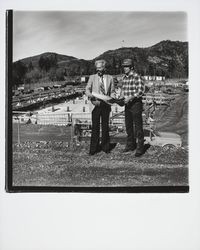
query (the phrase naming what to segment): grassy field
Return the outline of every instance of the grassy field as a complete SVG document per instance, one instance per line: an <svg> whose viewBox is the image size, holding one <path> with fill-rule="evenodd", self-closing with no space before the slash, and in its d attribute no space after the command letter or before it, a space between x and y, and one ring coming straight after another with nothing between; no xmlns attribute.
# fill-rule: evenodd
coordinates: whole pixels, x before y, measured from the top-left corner
<svg viewBox="0 0 200 250"><path fill-rule="evenodd" d="M182 149L171 152L167 152L157 147L150 147L142 158L135 158L134 152L122 154L123 145L119 144L114 148L110 154L106 154L101 152L94 156L88 156L89 143L83 143L79 146L72 149L66 147L64 143L55 142L51 143L40 142L27 142L18 147L15 144L14 151L13 178L14 185L18 186L22 185L27 186L146 186L165 186L188 185L188 168L187 164L188 158L187 151Z"/></svg>
<svg viewBox="0 0 200 250"><path fill-rule="evenodd" d="M71 136L72 132L72 127L64 126L45 125L25 124L20 124L14 123L13 126L13 143L19 142L18 141L18 125L19 127L19 134L20 142L33 141L70 141Z"/></svg>

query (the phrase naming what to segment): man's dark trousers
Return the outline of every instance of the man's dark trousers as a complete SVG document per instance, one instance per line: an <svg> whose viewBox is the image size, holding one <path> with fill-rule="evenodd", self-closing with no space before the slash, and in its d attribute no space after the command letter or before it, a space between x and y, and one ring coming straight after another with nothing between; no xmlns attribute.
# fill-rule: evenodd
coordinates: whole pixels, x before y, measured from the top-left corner
<svg viewBox="0 0 200 250"><path fill-rule="evenodd" d="M92 132L90 148L90 153L93 154L99 151L101 147L101 149L108 154L110 145L109 130L109 117L111 109L110 105L107 104L101 101L100 106L95 106L92 112ZM101 121L102 127L102 131L101 146L99 145L100 139L100 119Z"/></svg>
<svg viewBox="0 0 200 250"><path fill-rule="evenodd" d="M125 106L125 122L127 135L127 139L126 148L131 150L136 148L137 146L137 151L139 152L143 152L144 142L143 121L142 116L143 107L142 100L140 99L136 99L126 105ZM137 144L136 142L137 139Z"/></svg>

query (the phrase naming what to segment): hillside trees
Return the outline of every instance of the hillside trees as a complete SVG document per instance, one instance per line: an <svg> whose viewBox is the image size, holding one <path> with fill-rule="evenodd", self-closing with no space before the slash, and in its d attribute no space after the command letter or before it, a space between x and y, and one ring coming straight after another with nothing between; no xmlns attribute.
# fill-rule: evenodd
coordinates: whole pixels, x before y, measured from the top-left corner
<svg viewBox="0 0 200 250"><path fill-rule="evenodd" d="M50 67L51 67L50 60L48 57L41 56L38 63L39 64L39 68L43 71L47 71L45 72L49 71Z"/></svg>
<svg viewBox="0 0 200 250"><path fill-rule="evenodd" d="M12 74L13 72L12 76L13 80L13 85L17 85L16 86L20 84L23 84L25 80L25 75L27 71L27 69L26 65L19 60L20 61L18 61L14 63L13 62Z"/></svg>
<svg viewBox="0 0 200 250"><path fill-rule="evenodd" d="M51 69L49 68L57 67L57 55L55 54L53 54L49 56L41 56L38 62L39 66L39 67L41 70L45 70L47 72Z"/></svg>
<svg viewBox="0 0 200 250"><path fill-rule="evenodd" d="M107 64L107 73L113 75L122 74L123 70L122 63L125 58L132 58L135 65L135 68L138 73L142 75L161 75L167 78L188 77L188 42L183 42L164 41L147 48L138 48L126 47L107 51L95 58L91 60L78 59L74 57L47 52L30 58L26 58L13 63L13 84L43 81L61 81L70 76L92 75L96 72L94 64L95 60L102 59L106 60Z"/></svg>
<svg viewBox="0 0 200 250"><path fill-rule="evenodd" d="M28 70L29 72L33 70L34 68L32 62L33 61L30 61L28 66Z"/></svg>
<svg viewBox="0 0 200 250"><path fill-rule="evenodd" d="M56 81L64 81L65 77L64 79L64 70L61 68L57 68L56 71Z"/></svg>
<svg viewBox="0 0 200 250"><path fill-rule="evenodd" d="M49 80L52 81L56 81L56 68L51 68L49 72Z"/></svg>
<svg viewBox="0 0 200 250"><path fill-rule="evenodd" d="M26 73L25 82L26 83L34 83L39 81L42 77L42 75L39 69L35 68L32 68L34 69Z"/></svg>

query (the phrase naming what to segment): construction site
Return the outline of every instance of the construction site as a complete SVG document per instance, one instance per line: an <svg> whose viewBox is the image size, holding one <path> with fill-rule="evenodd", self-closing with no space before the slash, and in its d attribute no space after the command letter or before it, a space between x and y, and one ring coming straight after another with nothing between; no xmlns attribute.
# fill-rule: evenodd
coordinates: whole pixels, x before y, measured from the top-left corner
<svg viewBox="0 0 200 250"><path fill-rule="evenodd" d="M147 90L143 97L143 119L146 151L144 155L141 159L135 159L132 154L122 155L121 151L125 144L126 140L126 136L124 116L124 108L114 103L111 107L110 122L110 128L111 144L114 144L113 149L109 155L105 155L101 152L94 157L89 158L88 154L91 132L91 114L93 106L85 94L85 86L79 86L51 89L33 94L13 96L13 180L15 185L40 185L44 186L49 185L68 186L72 185L85 186L111 186L115 185L124 186L128 185L132 186L143 185L188 185L188 85L175 81L171 85L169 81L167 83L147 81ZM120 87L116 86L116 90L117 96L120 91ZM139 176L138 172L144 171L143 175ZM79 175L77 171L83 172L83 176ZM106 173L100 173L103 169ZM158 172L162 172L162 175L158 175ZM22 178L24 172L26 178ZM87 168L91 166L90 170Z"/></svg>

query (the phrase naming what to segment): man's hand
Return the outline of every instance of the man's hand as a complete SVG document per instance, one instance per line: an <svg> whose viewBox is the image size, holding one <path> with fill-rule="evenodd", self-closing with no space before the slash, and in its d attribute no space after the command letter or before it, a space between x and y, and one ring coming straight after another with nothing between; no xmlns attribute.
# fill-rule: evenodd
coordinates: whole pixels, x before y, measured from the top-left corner
<svg viewBox="0 0 200 250"><path fill-rule="evenodd" d="M132 97L125 97L124 102L126 104L127 104L135 98L131 96Z"/></svg>
<svg viewBox="0 0 200 250"><path fill-rule="evenodd" d="M88 93L88 95L87 95L89 99L93 98L94 96L93 97L92 93Z"/></svg>
<svg viewBox="0 0 200 250"><path fill-rule="evenodd" d="M115 99L113 98L107 101L107 102L111 104L115 103Z"/></svg>
<svg viewBox="0 0 200 250"><path fill-rule="evenodd" d="M120 106L124 106L125 105L124 98L119 98L121 99L115 99L115 103L119 105Z"/></svg>
<svg viewBox="0 0 200 250"><path fill-rule="evenodd" d="M93 105L98 106L100 106L100 101L96 99L91 101Z"/></svg>

